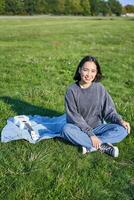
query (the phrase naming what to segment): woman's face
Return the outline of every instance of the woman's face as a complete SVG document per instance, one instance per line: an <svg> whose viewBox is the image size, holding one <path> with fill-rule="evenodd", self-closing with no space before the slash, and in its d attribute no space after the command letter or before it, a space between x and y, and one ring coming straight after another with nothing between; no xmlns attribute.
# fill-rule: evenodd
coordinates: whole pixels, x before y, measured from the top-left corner
<svg viewBox="0 0 134 200"><path fill-rule="evenodd" d="M81 78L81 82L85 84L90 84L95 78L97 74L97 68L95 63L91 61L92 62L88 61L86 62L85 62L83 66L81 66L83 67L79 69L79 71Z"/></svg>

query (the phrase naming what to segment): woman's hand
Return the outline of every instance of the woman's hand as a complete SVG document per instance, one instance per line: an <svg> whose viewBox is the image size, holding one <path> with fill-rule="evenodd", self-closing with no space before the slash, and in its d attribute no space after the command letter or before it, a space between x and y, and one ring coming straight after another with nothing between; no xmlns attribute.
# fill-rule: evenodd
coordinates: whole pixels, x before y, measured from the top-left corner
<svg viewBox="0 0 134 200"><path fill-rule="evenodd" d="M129 123L123 120L122 119L122 124L125 129L127 129L128 133L129 135L130 133L130 129L131 131L130 124Z"/></svg>
<svg viewBox="0 0 134 200"><path fill-rule="evenodd" d="M96 149L100 148L101 143L102 143L100 139L96 136L94 135L95 136L91 136L90 138L92 142L93 147L97 148Z"/></svg>

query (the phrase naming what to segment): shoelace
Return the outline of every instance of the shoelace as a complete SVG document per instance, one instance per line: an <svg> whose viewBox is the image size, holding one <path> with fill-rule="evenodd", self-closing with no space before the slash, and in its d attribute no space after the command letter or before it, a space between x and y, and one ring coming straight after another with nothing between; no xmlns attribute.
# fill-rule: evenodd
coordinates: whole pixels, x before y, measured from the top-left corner
<svg viewBox="0 0 134 200"><path fill-rule="evenodd" d="M103 146L102 144L100 150L103 152L107 152L109 154L113 154L113 150L114 150L112 146L106 145L103 144Z"/></svg>

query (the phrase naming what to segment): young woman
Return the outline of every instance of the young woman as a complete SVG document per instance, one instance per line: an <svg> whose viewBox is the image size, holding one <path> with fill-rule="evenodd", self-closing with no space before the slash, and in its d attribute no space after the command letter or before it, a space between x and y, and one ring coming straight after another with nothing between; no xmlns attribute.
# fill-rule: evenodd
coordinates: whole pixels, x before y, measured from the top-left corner
<svg viewBox="0 0 134 200"><path fill-rule="evenodd" d="M63 137L75 145L80 145L83 149L83 154L94 151L99 150L110 155L114 157L118 157L119 152L118 148L111 144L117 143L123 140L130 132L130 127L129 123L123 120L121 116L117 113L112 99L104 87L99 81L101 80L102 76L101 69L99 64L96 58L92 56L85 56L80 62L77 68L76 72L74 76L75 83L70 86L67 91L65 97L65 103L67 118L67 123L63 129Z"/></svg>

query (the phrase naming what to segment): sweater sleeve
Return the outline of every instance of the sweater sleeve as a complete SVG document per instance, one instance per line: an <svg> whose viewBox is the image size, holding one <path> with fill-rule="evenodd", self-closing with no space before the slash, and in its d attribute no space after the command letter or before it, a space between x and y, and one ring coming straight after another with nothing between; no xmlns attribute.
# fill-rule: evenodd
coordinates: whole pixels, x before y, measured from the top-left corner
<svg viewBox="0 0 134 200"><path fill-rule="evenodd" d="M119 124L121 125L122 118L117 112L113 101L111 97L107 91L105 90L103 106L102 111L103 119L107 122Z"/></svg>
<svg viewBox="0 0 134 200"><path fill-rule="evenodd" d="M78 111L76 99L74 94L73 91L69 90L69 92L68 90L65 96L65 106L67 117L67 122L70 123L74 124L79 127L82 131L86 133L89 137L94 135L94 134L91 127L90 127L84 119L80 114Z"/></svg>

